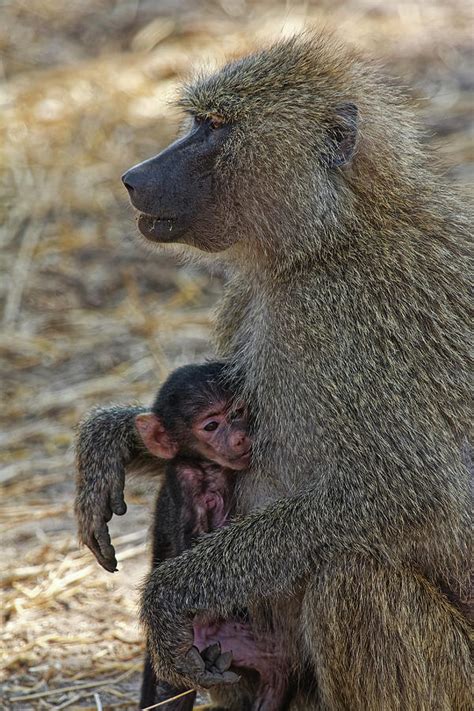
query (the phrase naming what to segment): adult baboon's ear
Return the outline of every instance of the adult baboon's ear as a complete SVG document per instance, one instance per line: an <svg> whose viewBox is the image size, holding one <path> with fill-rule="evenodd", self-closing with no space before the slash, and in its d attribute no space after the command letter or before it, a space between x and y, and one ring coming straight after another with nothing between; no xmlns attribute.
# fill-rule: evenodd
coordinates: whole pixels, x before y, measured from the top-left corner
<svg viewBox="0 0 474 711"><path fill-rule="evenodd" d="M170 437L160 419L152 412L138 414L135 419L135 424L145 446L149 452L158 457L169 460L174 458L177 454L179 447Z"/></svg>
<svg viewBox="0 0 474 711"><path fill-rule="evenodd" d="M329 130L327 136L327 144L328 150L322 156L325 163L329 168L345 165L352 159L355 151L357 137L358 115L358 109L356 105L352 103L345 103L336 108L335 114L335 118L333 126Z"/></svg>

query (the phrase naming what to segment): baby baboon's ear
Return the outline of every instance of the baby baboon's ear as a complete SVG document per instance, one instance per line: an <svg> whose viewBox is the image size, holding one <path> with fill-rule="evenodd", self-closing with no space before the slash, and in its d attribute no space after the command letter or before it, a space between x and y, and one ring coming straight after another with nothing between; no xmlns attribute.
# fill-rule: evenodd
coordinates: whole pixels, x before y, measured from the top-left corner
<svg viewBox="0 0 474 711"><path fill-rule="evenodd" d="M165 459L173 459L177 454L178 450L178 446L171 438L159 418L153 412L138 414L135 419L135 424L143 442L148 451L158 457Z"/></svg>
<svg viewBox="0 0 474 711"><path fill-rule="evenodd" d="M345 103L336 108L334 119L334 123L329 129L327 135L327 151L323 155L323 160L327 166L331 168L341 166L350 162L354 154L356 145L357 136L358 114L358 110L356 105L352 103Z"/></svg>

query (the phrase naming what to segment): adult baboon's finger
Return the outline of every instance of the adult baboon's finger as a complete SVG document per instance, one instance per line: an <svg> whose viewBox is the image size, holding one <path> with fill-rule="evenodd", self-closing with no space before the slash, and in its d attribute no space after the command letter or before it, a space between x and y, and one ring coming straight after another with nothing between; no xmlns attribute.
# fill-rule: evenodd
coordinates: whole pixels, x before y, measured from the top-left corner
<svg viewBox="0 0 474 711"><path fill-rule="evenodd" d="M219 656L214 662L214 666L219 672L223 673L228 670L231 665L232 661L232 652L228 651L230 652L225 652L219 655Z"/></svg>
<svg viewBox="0 0 474 711"><path fill-rule="evenodd" d="M107 501L104 506L102 511L102 515L103 519L106 523L110 521L112 519L113 513L112 509L109 503Z"/></svg>
<svg viewBox="0 0 474 711"><path fill-rule="evenodd" d="M185 659L187 667L194 672L197 671L201 672L205 670L206 666L204 660L203 660L199 651L195 646L193 645L186 655Z"/></svg>
<svg viewBox="0 0 474 711"><path fill-rule="evenodd" d="M201 652L201 655L205 661L207 666L213 665L218 658L221 654L221 644L217 642L212 644L206 648Z"/></svg>

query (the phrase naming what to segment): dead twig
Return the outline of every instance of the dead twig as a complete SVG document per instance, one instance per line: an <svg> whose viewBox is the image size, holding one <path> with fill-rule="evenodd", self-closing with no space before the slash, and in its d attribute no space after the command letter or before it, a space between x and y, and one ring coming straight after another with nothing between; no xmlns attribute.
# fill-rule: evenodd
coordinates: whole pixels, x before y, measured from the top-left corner
<svg viewBox="0 0 474 711"><path fill-rule="evenodd" d="M163 706L171 702L179 699L196 691L197 690L193 688L188 690L170 698L153 705L147 707L142 711L149 711L156 708Z"/></svg>
<svg viewBox="0 0 474 711"><path fill-rule="evenodd" d="M61 704L57 706L54 707L55 711L60 711L58 710L63 709L81 700L84 696L83 694L78 694L71 697Z"/></svg>

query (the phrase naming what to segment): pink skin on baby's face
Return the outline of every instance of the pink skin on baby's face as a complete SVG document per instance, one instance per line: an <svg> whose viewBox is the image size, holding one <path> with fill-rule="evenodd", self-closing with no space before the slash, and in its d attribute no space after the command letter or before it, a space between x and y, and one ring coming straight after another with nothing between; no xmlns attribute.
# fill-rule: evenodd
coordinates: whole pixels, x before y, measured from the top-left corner
<svg viewBox="0 0 474 711"><path fill-rule="evenodd" d="M228 468L238 471L248 468L251 454L251 441L248 434L248 420L246 408L242 406L234 406L230 408L227 402L216 403L208 410L204 412L194 421L191 429L193 438L192 447L204 458Z"/></svg>
<svg viewBox="0 0 474 711"><path fill-rule="evenodd" d="M248 418L246 408L226 401L216 401L198 415L191 424L189 432L184 434L184 441L175 441L173 434L166 430L158 416L151 412L138 415L135 420L137 428L146 447L154 455L164 459L173 459L179 454L189 456L216 463L222 467L236 471L240 471L249 468L251 456L251 440L248 433Z"/></svg>

